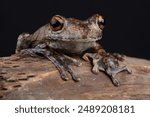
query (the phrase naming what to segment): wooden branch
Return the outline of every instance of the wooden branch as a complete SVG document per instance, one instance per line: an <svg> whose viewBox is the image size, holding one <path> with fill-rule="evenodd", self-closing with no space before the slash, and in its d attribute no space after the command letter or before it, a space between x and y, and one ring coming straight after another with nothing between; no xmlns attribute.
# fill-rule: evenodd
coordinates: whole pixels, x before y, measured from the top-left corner
<svg viewBox="0 0 150 117"><path fill-rule="evenodd" d="M122 72L116 76L121 82L121 87L115 87L111 82L108 76L104 72L100 72L98 75L94 75L91 71L91 65L87 62L80 60L83 63L81 67L73 67L78 74L81 78L81 82L74 82L71 78L67 81L63 81L54 65L46 59L38 57L36 58L29 57L21 58L16 55L13 55L9 57L4 57L0 58L0 99L150 99L150 61L147 60L128 57L124 58L126 59L124 63L121 63L128 65L133 72L131 75L126 72Z"/></svg>

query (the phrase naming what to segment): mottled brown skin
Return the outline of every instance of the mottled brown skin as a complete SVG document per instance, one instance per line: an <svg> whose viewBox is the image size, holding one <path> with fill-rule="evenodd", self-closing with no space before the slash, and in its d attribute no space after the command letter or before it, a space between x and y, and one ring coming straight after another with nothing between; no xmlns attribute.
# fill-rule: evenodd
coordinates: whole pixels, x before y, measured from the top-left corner
<svg viewBox="0 0 150 117"><path fill-rule="evenodd" d="M92 72L97 74L100 71L105 71L105 73L109 75L112 81L115 86L119 86L119 82L115 77L116 74L120 72L125 70L131 73L131 71L125 66L120 66L118 62L118 60L122 60L122 57L121 57L117 55L112 55L108 53L107 54L100 44L99 41L102 37L102 33L104 26L104 20L101 15L95 14L97 15L94 15L90 18L84 21L79 20L72 18L65 18L59 15L53 16L49 23L45 25L39 29L34 33L31 35L27 33L22 33L24 34L19 35L16 49L16 53L27 54L34 56L37 54L40 54L44 56L52 62L56 67L59 71L61 76L63 80L68 80L68 78L66 74L66 71L70 73L74 81L79 81L80 79L73 70L71 66L74 64L74 65L78 66L82 65L75 59L71 57L73 57L72 55L80 56L85 60L90 62L89 58L93 59L92 60L93 66Z"/></svg>

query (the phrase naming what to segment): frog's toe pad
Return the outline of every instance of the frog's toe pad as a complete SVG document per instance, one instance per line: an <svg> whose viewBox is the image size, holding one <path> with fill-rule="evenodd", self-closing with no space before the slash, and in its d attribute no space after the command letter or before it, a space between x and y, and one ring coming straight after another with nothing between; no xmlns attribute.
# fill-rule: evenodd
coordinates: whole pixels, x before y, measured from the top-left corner
<svg viewBox="0 0 150 117"><path fill-rule="evenodd" d="M73 80L77 82L78 82L82 79L79 77L73 77Z"/></svg>
<svg viewBox="0 0 150 117"><path fill-rule="evenodd" d="M70 79L65 75L60 74L62 79L65 81L68 81Z"/></svg>
<svg viewBox="0 0 150 117"><path fill-rule="evenodd" d="M115 78L112 78L112 81L114 85L118 87L120 84L119 80Z"/></svg>

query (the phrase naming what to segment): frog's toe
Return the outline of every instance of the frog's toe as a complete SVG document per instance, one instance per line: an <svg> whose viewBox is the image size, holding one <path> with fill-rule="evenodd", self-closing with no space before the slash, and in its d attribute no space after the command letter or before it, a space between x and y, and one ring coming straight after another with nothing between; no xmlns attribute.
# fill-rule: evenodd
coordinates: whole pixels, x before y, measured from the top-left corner
<svg viewBox="0 0 150 117"><path fill-rule="evenodd" d="M67 71L69 72L71 76L74 81L79 82L81 79L73 70L69 68Z"/></svg>
<svg viewBox="0 0 150 117"><path fill-rule="evenodd" d="M77 60L73 62L73 66L74 65L78 67L82 66L82 63Z"/></svg>
<svg viewBox="0 0 150 117"><path fill-rule="evenodd" d="M79 77L73 77L73 80L77 82L78 82L82 79Z"/></svg>
<svg viewBox="0 0 150 117"><path fill-rule="evenodd" d="M114 72L116 74L117 74L123 71L126 71L131 74L132 72L133 71L126 66L121 66L117 68L116 69Z"/></svg>
<svg viewBox="0 0 150 117"><path fill-rule="evenodd" d="M99 70L97 66L96 68L95 65L92 70L92 71L94 74L98 74Z"/></svg>
<svg viewBox="0 0 150 117"><path fill-rule="evenodd" d="M119 80L115 78L112 78L112 81L114 85L118 87L120 84Z"/></svg>
<svg viewBox="0 0 150 117"><path fill-rule="evenodd" d="M87 53L82 56L82 57L84 60L89 62L90 61L89 58L89 53Z"/></svg>
<svg viewBox="0 0 150 117"><path fill-rule="evenodd" d="M60 73L61 78L65 81L67 81L69 79L65 73Z"/></svg>
<svg viewBox="0 0 150 117"><path fill-rule="evenodd" d="M96 61L102 58L99 54L95 53L85 53L82 58L86 61L88 61L89 63L90 59L89 58L93 59L91 60L96 60Z"/></svg>
<svg viewBox="0 0 150 117"><path fill-rule="evenodd" d="M65 68L68 73L70 73L71 76L74 81L79 82L81 79L80 78L76 73L75 71L74 73L74 71L70 65L66 66L65 67Z"/></svg>
<svg viewBox="0 0 150 117"><path fill-rule="evenodd" d="M132 70L128 68L127 67L127 72L130 74L132 74Z"/></svg>
<svg viewBox="0 0 150 117"><path fill-rule="evenodd" d="M98 74L99 70L99 68L96 63L92 69L92 71L94 74Z"/></svg>

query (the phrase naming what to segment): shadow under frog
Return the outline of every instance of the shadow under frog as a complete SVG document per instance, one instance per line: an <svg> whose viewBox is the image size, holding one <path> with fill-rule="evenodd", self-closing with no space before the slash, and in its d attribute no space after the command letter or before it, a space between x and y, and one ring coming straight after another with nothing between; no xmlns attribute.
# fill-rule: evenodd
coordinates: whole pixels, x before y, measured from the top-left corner
<svg viewBox="0 0 150 117"><path fill-rule="evenodd" d="M16 53L23 54L28 54L32 56L39 54L43 55L53 63L59 71L62 79L64 80L68 80L68 78L65 72L69 72L72 77L73 81L80 81L80 77L76 74L72 68L72 65L80 66L81 64L80 62L71 56L72 55L80 56L85 60L91 62L93 65L92 72L96 74L100 71L104 71L111 79L113 83L115 86L119 86L120 82L115 78L116 74L122 71L127 71L131 74L131 70L130 70L125 66L120 66L120 65L118 61L122 61L123 57L118 54L111 54L106 52L102 47L98 41L102 38L102 34L104 26L104 21L103 17L97 14L96 14L84 21L72 18L66 18L62 16L58 15L53 16L48 24L47 24L40 28L34 33L33 34L23 33L19 35L16 48ZM90 51L88 53L88 50L92 50Z"/></svg>

